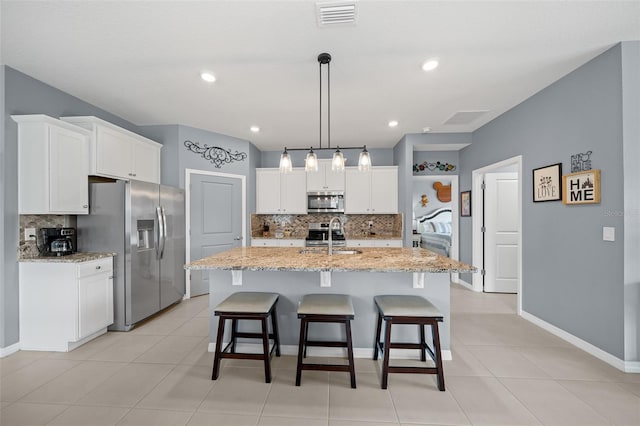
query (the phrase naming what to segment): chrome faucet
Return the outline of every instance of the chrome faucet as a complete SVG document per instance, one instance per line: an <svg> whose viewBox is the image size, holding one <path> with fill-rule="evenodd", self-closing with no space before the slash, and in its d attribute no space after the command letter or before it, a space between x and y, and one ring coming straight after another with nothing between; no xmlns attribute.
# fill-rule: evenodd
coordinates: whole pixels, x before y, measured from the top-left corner
<svg viewBox="0 0 640 426"><path fill-rule="evenodd" d="M340 218L336 216L336 217L331 218L330 223L329 221L328 240L328 255L332 256L333 252L333 240L332 236L333 232L332 233L333 227L333 222L337 220L340 225L340 231L343 232L343 224Z"/></svg>

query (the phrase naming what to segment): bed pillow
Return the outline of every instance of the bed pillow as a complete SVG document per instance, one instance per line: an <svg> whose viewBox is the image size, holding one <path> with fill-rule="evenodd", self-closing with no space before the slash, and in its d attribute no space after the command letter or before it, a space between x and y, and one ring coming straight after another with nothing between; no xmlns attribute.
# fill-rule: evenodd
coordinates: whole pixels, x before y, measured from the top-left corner
<svg viewBox="0 0 640 426"><path fill-rule="evenodd" d="M451 224L452 223L446 222L432 222L432 225L434 229L434 232L446 234L451 234L452 229Z"/></svg>
<svg viewBox="0 0 640 426"><path fill-rule="evenodd" d="M423 221L425 222L420 222L418 225L418 229L419 233L431 233L436 232L435 230L434 223L430 221Z"/></svg>

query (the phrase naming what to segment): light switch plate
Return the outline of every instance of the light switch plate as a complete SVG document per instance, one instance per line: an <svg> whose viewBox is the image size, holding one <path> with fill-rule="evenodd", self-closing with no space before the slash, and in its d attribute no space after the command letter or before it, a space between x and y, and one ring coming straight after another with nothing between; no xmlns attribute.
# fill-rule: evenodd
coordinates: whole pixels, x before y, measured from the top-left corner
<svg viewBox="0 0 640 426"><path fill-rule="evenodd" d="M32 228L25 228L24 233L24 240L27 241L35 241L36 239L36 228L30 227Z"/></svg>
<svg viewBox="0 0 640 426"><path fill-rule="evenodd" d="M615 241L615 228L613 227L603 227L603 241Z"/></svg>

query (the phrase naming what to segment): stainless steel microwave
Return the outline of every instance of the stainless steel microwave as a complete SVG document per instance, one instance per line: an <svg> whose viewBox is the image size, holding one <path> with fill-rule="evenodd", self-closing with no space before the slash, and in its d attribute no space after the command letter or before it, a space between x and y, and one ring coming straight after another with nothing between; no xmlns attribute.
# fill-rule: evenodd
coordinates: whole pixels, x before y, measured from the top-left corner
<svg viewBox="0 0 640 426"><path fill-rule="evenodd" d="M344 213L344 192L330 191L324 192L308 192L307 197L307 213Z"/></svg>

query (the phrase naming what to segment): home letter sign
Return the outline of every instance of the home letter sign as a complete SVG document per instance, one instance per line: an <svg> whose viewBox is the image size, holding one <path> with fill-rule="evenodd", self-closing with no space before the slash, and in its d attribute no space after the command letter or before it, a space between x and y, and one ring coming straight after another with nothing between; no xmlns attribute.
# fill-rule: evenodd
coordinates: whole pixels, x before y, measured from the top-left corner
<svg viewBox="0 0 640 426"><path fill-rule="evenodd" d="M568 205L583 204L591 204L600 203L600 170L594 169L592 170L569 174L563 176L563 203Z"/></svg>

